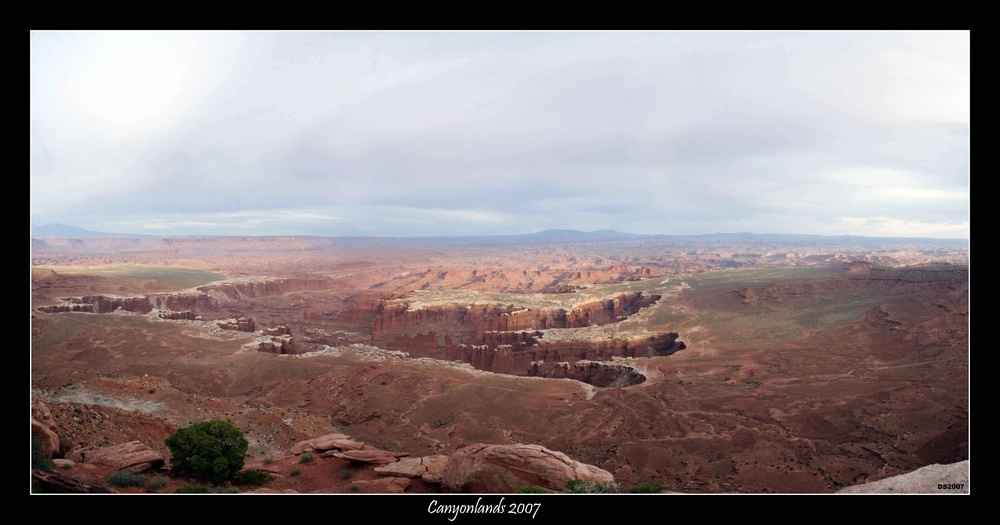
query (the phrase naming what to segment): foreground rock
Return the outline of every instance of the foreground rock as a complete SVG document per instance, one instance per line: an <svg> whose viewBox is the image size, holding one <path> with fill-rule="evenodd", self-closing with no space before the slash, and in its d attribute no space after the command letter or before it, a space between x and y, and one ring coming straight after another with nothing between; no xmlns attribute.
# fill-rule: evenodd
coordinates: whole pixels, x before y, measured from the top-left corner
<svg viewBox="0 0 1000 525"><path fill-rule="evenodd" d="M459 449L449 459L445 467L442 478L443 484L449 489L466 492L515 492L524 486L536 486L554 490L564 490L570 480L576 480L604 484L615 483L612 474L600 468L573 460L564 453L547 449L539 445L526 444L498 445L476 444Z"/></svg>
<svg viewBox="0 0 1000 525"><path fill-rule="evenodd" d="M361 493L403 493L411 485L411 480L404 477L387 477L378 479L366 481L356 481L352 482L352 487L357 487Z"/></svg>
<svg viewBox="0 0 1000 525"><path fill-rule="evenodd" d="M31 491L41 493L110 493L109 488L105 486L84 482L55 471L49 471L33 470L32 475L33 487Z"/></svg>
<svg viewBox="0 0 1000 525"><path fill-rule="evenodd" d="M415 457L402 458L395 462L374 468L374 471L382 474L386 474L411 478L420 478L424 481L430 483L441 483L444 470L448 460L448 456L442 455L433 455L435 456Z"/></svg>
<svg viewBox="0 0 1000 525"><path fill-rule="evenodd" d="M331 433L295 443L291 449L292 453L298 455L308 451L317 451L321 452L331 450L355 450L364 448L365 444L361 442L353 440L347 435L339 433Z"/></svg>
<svg viewBox="0 0 1000 525"><path fill-rule="evenodd" d="M153 450L140 441L132 441L116 445L93 449L84 448L72 451L69 455L69 459L79 463L83 462L113 467L116 470L127 470L133 472L143 472L148 470L160 468L164 463L164 457L159 453Z"/></svg>
<svg viewBox="0 0 1000 525"><path fill-rule="evenodd" d="M847 487L838 492L843 493L907 493L914 494L969 493L970 485L969 460L946 465L936 464L929 465L908 473L899 475L868 483Z"/></svg>
<svg viewBox="0 0 1000 525"><path fill-rule="evenodd" d="M338 452L323 454L343 459L354 462L380 465L384 465L396 462L398 458L407 454L396 453L372 448L363 448L365 449L351 450L343 452Z"/></svg>
<svg viewBox="0 0 1000 525"><path fill-rule="evenodd" d="M60 453L61 442L59 437L55 430L55 423L47 405L40 400L35 399L32 404L31 411L32 415L31 426L33 437L38 440L42 455L50 458Z"/></svg>

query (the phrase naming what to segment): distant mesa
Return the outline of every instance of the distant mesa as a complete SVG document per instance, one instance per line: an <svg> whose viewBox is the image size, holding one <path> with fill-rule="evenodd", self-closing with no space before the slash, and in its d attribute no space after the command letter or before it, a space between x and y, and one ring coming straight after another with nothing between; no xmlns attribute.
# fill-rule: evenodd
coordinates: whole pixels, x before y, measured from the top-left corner
<svg viewBox="0 0 1000 525"><path fill-rule="evenodd" d="M88 230L73 226L54 223L35 226L33 225L31 229L31 236L36 238L55 237L94 237L109 236L110 234Z"/></svg>

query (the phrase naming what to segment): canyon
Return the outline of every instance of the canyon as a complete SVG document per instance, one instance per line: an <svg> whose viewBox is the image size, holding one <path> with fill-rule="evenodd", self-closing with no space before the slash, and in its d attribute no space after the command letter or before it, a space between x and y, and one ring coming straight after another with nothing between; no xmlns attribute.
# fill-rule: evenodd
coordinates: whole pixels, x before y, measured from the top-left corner
<svg viewBox="0 0 1000 525"><path fill-rule="evenodd" d="M968 267L961 249L889 243L883 247L745 240L705 242L643 239L590 242L515 242L373 241L361 239L263 238L88 240L45 239L32 267L32 390L51 410L45 425L59 430L57 459L79 457L79 450L122 445L170 459L162 440L179 426L213 417L231 419L249 436L251 463L280 456L301 441L335 432L382 451L405 451L419 458L451 457L464 447L536 444L607 472L623 487L653 482L676 492L830 492L918 469L967 459ZM399 474L425 468L394 458L401 465L359 475L359 491L435 491L445 487ZM275 490L351 489L318 471L300 482L280 482ZM91 488L99 481L70 468L56 483Z"/></svg>

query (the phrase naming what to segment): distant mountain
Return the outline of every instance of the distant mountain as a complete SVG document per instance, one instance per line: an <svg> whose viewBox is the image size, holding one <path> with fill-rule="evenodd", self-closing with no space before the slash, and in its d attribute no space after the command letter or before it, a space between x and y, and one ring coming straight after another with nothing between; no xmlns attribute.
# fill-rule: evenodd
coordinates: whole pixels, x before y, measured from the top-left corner
<svg viewBox="0 0 1000 525"><path fill-rule="evenodd" d="M639 235L620 232L612 230L583 231L567 229L551 229L529 234L520 235L514 236L527 240L533 240L549 242L575 242L598 241L627 240L639 237Z"/></svg>
<svg viewBox="0 0 1000 525"><path fill-rule="evenodd" d="M109 236L109 234L88 230L69 225L54 223L32 226L31 236L39 238L50 237L92 237Z"/></svg>

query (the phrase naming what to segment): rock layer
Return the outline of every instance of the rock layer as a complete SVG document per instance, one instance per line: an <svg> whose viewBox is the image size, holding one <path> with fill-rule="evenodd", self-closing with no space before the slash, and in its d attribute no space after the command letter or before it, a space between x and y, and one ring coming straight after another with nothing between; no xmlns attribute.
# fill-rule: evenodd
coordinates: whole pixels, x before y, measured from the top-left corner
<svg viewBox="0 0 1000 525"><path fill-rule="evenodd" d="M514 492L525 486L536 486L554 490L565 490L569 482L573 480L604 484L614 484L614 476L603 469L576 461L561 452L553 451L539 445L527 444L497 445L475 444L457 450L449 459L442 476L443 484L451 490L470 492Z"/></svg>
<svg viewBox="0 0 1000 525"><path fill-rule="evenodd" d="M79 463L89 463L113 467L116 470L128 470L134 472L140 472L161 467L164 463L164 458L160 453L153 450L140 441L131 441L124 443L101 448L79 449L72 451L69 455L69 459Z"/></svg>

